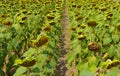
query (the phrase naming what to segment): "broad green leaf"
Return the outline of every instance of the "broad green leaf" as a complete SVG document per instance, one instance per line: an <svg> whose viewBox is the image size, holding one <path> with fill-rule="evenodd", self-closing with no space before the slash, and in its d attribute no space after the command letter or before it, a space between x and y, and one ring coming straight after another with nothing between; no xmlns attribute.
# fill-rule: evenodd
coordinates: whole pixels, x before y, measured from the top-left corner
<svg viewBox="0 0 120 76"><path fill-rule="evenodd" d="M26 51L23 55L23 57L30 57L36 54L37 50L34 48L29 48L28 51Z"/></svg>
<svg viewBox="0 0 120 76"><path fill-rule="evenodd" d="M76 59L76 55L79 54L80 54L81 50L81 45L78 45L71 50L73 50L71 54L70 52L68 55L68 64L72 62L72 61Z"/></svg>
<svg viewBox="0 0 120 76"><path fill-rule="evenodd" d="M18 24L13 24L13 26L11 27L14 27L18 32L21 28L22 29L20 25Z"/></svg>
<svg viewBox="0 0 120 76"><path fill-rule="evenodd" d="M7 49L8 50L12 50L12 48L13 48L11 44L8 44Z"/></svg>
<svg viewBox="0 0 120 76"><path fill-rule="evenodd" d="M97 64L92 64L89 69L91 72L95 72L96 68L97 68L96 65Z"/></svg>
<svg viewBox="0 0 120 76"><path fill-rule="evenodd" d="M113 42L116 43L118 42L120 38L119 35L115 34L113 34L112 37Z"/></svg>
<svg viewBox="0 0 120 76"><path fill-rule="evenodd" d="M11 38L12 34L10 33L0 33L0 38L4 38L7 39Z"/></svg>
<svg viewBox="0 0 120 76"><path fill-rule="evenodd" d="M89 69L87 70L94 72L96 68L97 62L97 58L94 56L90 56L92 57L88 57L88 63Z"/></svg>
<svg viewBox="0 0 120 76"><path fill-rule="evenodd" d="M70 64L74 59L75 61L76 55L77 54L72 54L72 53L68 55L68 59L66 60L68 60L68 64Z"/></svg>
<svg viewBox="0 0 120 76"><path fill-rule="evenodd" d="M94 73L93 73L86 71L82 71L80 74L80 76L95 76Z"/></svg>
<svg viewBox="0 0 120 76"><path fill-rule="evenodd" d="M72 40L71 44L71 48L75 48L78 44L79 40L78 42L78 39L73 39L75 40Z"/></svg>
<svg viewBox="0 0 120 76"><path fill-rule="evenodd" d="M23 72L24 73L28 70L24 67L19 67L16 71L14 75L12 76L23 76Z"/></svg>
<svg viewBox="0 0 120 76"><path fill-rule="evenodd" d="M0 33L0 38L4 38L4 34L2 33Z"/></svg>
<svg viewBox="0 0 120 76"><path fill-rule="evenodd" d="M106 45L112 42L112 39L109 37L105 37L107 38L103 38L103 45Z"/></svg>
<svg viewBox="0 0 120 76"><path fill-rule="evenodd" d="M7 29L5 27L1 27L0 30L0 32L3 32Z"/></svg>
<svg viewBox="0 0 120 76"><path fill-rule="evenodd" d="M9 43L13 46L12 47L16 48L18 46L19 42L19 40L20 40L18 35Z"/></svg>
<svg viewBox="0 0 120 76"><path fill-rule="evenodd" d="M115 46L111 45L108 50L108 53L110 57L114 56L116 52L116 50Z"/></svg>
<svg viewBox="0 0 120 76"><path fill-rule="evenodd" d="M106 76L119 76L118 73L119 73L119 69L115 67L115 68L110 69L112 70L108 70L107 74L104 75Z"/></svg>
<svg viewBox="0 0 120 76"><path fill-rule="evenodd" d="M10 33L6 33L5 36L6 40L7 39L11 38L12 34Z"/></svg>
<svg viewBox="0 0 120 76"><path fill-rule="evenodd" d="M115 31L115 27L111 27L109 31L111 32Z"/></svg>

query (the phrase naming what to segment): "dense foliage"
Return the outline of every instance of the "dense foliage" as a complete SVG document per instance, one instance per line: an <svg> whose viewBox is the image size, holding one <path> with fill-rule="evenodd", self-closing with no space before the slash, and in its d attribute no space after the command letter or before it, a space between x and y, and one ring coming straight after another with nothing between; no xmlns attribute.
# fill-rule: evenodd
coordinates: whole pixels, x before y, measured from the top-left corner
<svg viewBox="0 0 120 76"><path fill-rule="evenodd" d="M93 2L87 1L82 1L80 0L80 2L75 1L68 4L71 4L70 8L69 6L70 12L70 17L72 30L71 42L72 40L71 47L72 51L69 53L68 62L69 64L74 61L76 63L76 67L79 73L79 76L81 73L81 76L87 76L87 74L84 75L84 73L88 72L88 76L90 74L93 76L94 76L97 71L97 69L102 69L102 72L98 71L99 75L101 76L105 74L108 76L110 75L106 74L106 70L118 65L119 65L120 62L119 61L120 56L119 51L120 53L119 45L120 47L120 41L119 43L120 37L119 38L120 33L119 28L120 17L119 19L120 12L120 8L119 3L98 1ZM118 76L113 74L109 76ZM118 60L117 62L115 61ZM116 69L118 69L117 67Z"/></svg>
<svg viewBox="0 0 120 76"><path fill-rule="evenodd" d="M61 33L61 13L63 9L62 8L64 1L62 0L46 0L48 1L40 0L0 0L0 76L6 76L4 75L11 76L54 76L54 72L56 65L57 60L60 54L60 47L59 40ZM120 56L120 36L119 38L120 32L120 3L109 1L110 2L105 1L93 0L69 0L71 1L67 1L67 3L69 15L71 26L71 49L68 53L68 63L67 67L69 68L72 67L72 63L75 63L75 68L78 72L78 76L120 76L120 72L118 75L120 60L119 62Z"/></svg>

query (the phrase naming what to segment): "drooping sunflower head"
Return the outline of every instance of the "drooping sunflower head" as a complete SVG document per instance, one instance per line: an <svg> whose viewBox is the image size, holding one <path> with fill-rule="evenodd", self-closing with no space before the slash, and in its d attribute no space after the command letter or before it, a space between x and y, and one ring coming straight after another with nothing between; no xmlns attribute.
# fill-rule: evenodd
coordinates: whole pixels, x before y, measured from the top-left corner
<svg viewBox="0 0 120 76"><path fill-rule="evenodd" d="M99 24L95 21L90 21L86 24L89 24L87 25L92 27L93 26L94 27L98 25Z"/></svg>
<svg viewBox="0 0 120 76"><path fill-rule="evenodd" d="M46 32L50 32L52 29L52 27L50 26L45 26L45 28L44 26L42 30Z"/></svg>
<svg viewBox="0 0 120 76"><path fill-rule="evenodd" d="M94 51L95 52L101 49L101 47L98 43L94 42L92 42L88 44L88 48L90 51Z"/></svg>
<svg viewBox="0 0 120 76"><path fill-rule="evenodd" d="M33 44L37 47L42 46L43 45L47 43L48 43L49 40L48 37L47 37L43 35L41 35L40 39L36 42Z"/></svg>

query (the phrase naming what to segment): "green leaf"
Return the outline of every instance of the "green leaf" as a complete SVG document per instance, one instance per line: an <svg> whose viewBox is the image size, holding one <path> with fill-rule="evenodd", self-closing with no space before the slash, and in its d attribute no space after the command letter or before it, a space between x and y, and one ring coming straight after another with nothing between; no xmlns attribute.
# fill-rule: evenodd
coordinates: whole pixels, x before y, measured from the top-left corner
<svg viewBox="0 0 120 76"><path fill-rule="evenodd" d="M113 42L115 43L119 42L119 35L115 34L113 34L112 37Z"/></svg>
<svg viewBox="0 0 120 76"><path fill-rule="evenodd" d="M28 70L24 67L19 67L16 71L16 73L12 76L23 76L23 72L24 73Z"/></svg>
<svg viewBox="0 0 120 76"><path fill-rule="evenodd" d="M6 33L5 35L6 39L7 39L11 38L12 34L10 33Z"/></svg>
<svg viewBox="0 0 120 76"><path fill-rule="evenodd" d="M70 64L74 59L75 61L76 55L77 54L74 54L70 53L68 56L68 64Z"/></svg>
<svg viewBox="0 0 120 76"><path fill-rule="evenodd" d="M0 32L2 32L6 31L6 28L5 27L1 27L0 30Z"/></svg>
<svg viewBox="0 0 120 76"><path fill-rule="evenodd" d="M96 76L92 73L87 71L82 71L80 74L80 76Z"/></svg>
<svg viewBox="0 0 120 76"><path fill-rule="evenodd" d="M115 27L111 27L109 31L111 32L115 31Z"/></svg>
<svg viewBox="0 0 120 76"><path fill-rule="evenodd" d="M13 48L11 44L8 44L7 49L8 50L12 50L12 48Z"/></svg>
<svg viewBox="0 0 120 76"><path fill-rule="evenodd" d="M109 56L112 57L113 57L116 51L115 48L116 50L115 46L111 45L108 50Z"/></svg>
<svg viewBox="0 0 120 76"><path fill-rule="evenodd" d="M108 73L104 75L107 76L120 76L118 75L119 69L115 67L116 68L114 68L110 70L108 71L110 72L106 72Z"/></svg>
<svg viewBox="0 0 120 76"><path fill-rule="evenodd" d="M106 45L112 42L112 39L110 37L106 37L104 38L103 39L103 45Z"/></svg>
<svg viewBox="0 0 120 76"><path fill-rule="evenodd" d="M17 35L10 43L14 49L15 48L18 46L19 42L19 36Z"/></svg>
<svg viewBox="0 0 120 76"><path fill-rule="evenodd" d="M36 53L38 51L34 48L29 48L28 51L27 51L22 55L25 57L30 57Z"/></svg>
<svg viewBox="0 0 120 76"><path fill-rule="evenodd" d="M13 26L16 30L20 30L21 28L22 27L18 24L13 24L13 25L12 28Z"/></svg>
<svg viewBox="0 0 120 76"><path fill-rule="evenodd" d="M11 38L12 34L10 33L0 33L0 38L4 38L7 39Z"/></svg>
<svg viewBox="0 0 120 76"><path fill-rule="evenodd" d="M5 76L4 72L0 69L0 76Z"/></svg>
<svg viewBox="0 0 120 76"><path fill-rule="evenodd" d="M71 54L70 52L68 55L68 64L72 62L74 60L75 60L77 54L80 54L81 50L81 45L78 45L71 50L73 50Z"/></svg>

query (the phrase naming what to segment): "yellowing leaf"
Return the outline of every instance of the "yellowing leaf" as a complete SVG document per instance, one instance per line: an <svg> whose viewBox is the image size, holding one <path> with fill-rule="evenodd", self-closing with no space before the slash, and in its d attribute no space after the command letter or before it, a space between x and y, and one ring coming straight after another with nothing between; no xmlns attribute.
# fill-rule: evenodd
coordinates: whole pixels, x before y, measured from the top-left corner
<svg viewBox="0 0 120 76"><path fill-rule="evenodd" d="M22 60L20 59L16 59L14 63L14 66L17 66L21 64L22 62Z"/></svg>

